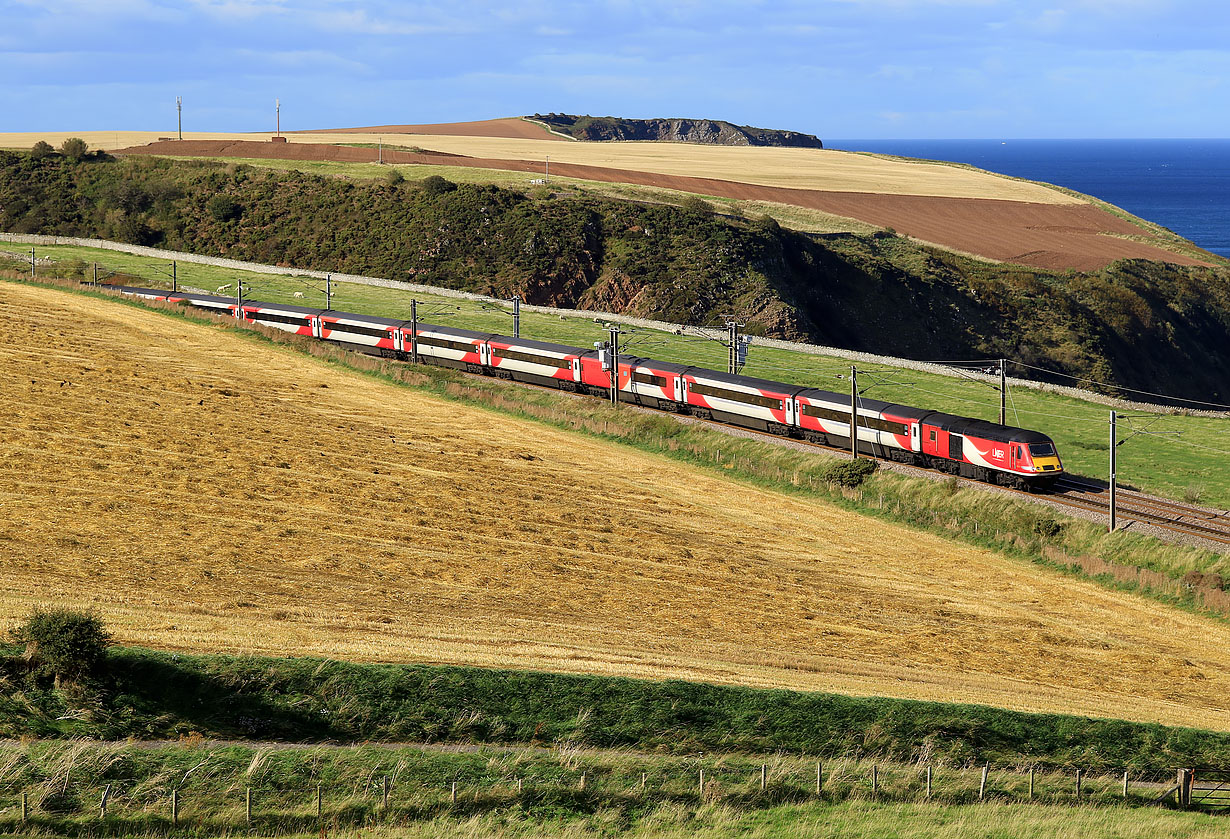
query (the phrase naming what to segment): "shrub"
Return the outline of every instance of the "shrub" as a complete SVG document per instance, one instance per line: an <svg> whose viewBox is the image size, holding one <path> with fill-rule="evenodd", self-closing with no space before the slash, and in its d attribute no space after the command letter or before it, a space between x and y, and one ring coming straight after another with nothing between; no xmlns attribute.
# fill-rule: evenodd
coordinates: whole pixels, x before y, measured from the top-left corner
<svg viewBox="0 0 1230 839"><path fill-rule="evenodd" d="M111 644L111 638L96 615L78 610L60 609L45 611L38 609L13 632L14 639L27 647L26 656L33 663L37 663L55 676L57 683L62 679L73 680L94 673L105 660L107 647Z"/></svg>
<svg viewBox="0 0 1230 839"><path fill-rule="evenodd" d="M77 161L85 157L88 151L88 146L85 141L80 138L73 137L65 140L60 149L61 153L70 160Z"/></svg>
<svg viewBox="0 0 1230 839"><path fill-rule="evenodd" d="M241 217L243 213L243 207L231 195L219 194L211 198L206 205L206 209L214 219L220 222L235 220Z"/></svg>
<svg viewBox="0 0 1230 839"><path fill-rule="evenodd" d="M680 209L686 213L703 216L711 215L714 209L710 203L695 195L685 198L680 205Z"/></svg>
<svg viewBox="0 0 1230 839"><path fill-rule="evenodd" d="M392 168L386 174L384 180L390 186L395 186L399 185L405 181L403 174L398 169Z"/></svg>
<svg viewBox="0 0 1230 839"><path fill-rule="evenodd" d="M421 183L423 191L427 194L433 196L439 195L457 190L456 184L438 175L432 175L423 179Z"/></svg>
<svg viewBox="0 0 1230 839"><path fill-rule="evenodd" d="M31 157L36 160L42 159L54 154L54 148L47 142L40 140L33 145L31 149Z"/></svg>
<svg viewBox="0 0 1230 839"><path fill-rule="evenodd" d="M855 487L860 485L872 474L878 469L878 462L865 458L841 462L828 467L823 474L824 480L845 487Z"/></svg>

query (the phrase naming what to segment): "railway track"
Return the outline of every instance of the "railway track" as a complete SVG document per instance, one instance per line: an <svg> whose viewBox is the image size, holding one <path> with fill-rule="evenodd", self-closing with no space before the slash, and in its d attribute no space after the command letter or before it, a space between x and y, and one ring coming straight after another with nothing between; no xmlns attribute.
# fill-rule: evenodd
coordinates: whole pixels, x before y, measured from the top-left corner
<svg viewBox="0 0 1230 839"><path fill-rule="evenodd" d="M1217 545L1230 545L1230 512L1210 510L1121 488L1116 491L1116 517L1118 521L1135 521L1173 533L1198 538ZM929 476L942 475L979 487L993 487L997 490L1101 515L1109 522L1109 490L1104 486L1070 476L1061 477L1053 489L1033 492L991 484L975 479L948 475L929 468L907 465L885 457L860 452L860 456L910 469ZM735 431L780 444L787 441L792 444L839 453L849 453L848 447L839 447L793 438L787 438L723 421L678 414L638 404L620 402L628 407L675 416L686 416L689 421ZM556 389L527 382L515 382L525 386L550 390ZM465 375L486 378L485 374L465 371ZM593 398L584 394L576 393L577 398Z"/></svg>

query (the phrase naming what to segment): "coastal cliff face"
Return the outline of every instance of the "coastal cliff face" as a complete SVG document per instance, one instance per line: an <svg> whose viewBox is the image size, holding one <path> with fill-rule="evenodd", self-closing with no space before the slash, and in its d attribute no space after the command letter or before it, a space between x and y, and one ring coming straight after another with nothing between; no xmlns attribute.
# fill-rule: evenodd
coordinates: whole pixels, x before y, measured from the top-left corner
<svg viewBox="0 0 1230 839"><path fill-rule="evenodd" d="M580 140L593 141L637 140L642 141L680 142L715 145L823 148L822 141L813 135L790 131L738 126L725 121L704 119L648 119L644 120L602 117L551 114L536 114L529 118L546 124L555 130Z"/></svg>

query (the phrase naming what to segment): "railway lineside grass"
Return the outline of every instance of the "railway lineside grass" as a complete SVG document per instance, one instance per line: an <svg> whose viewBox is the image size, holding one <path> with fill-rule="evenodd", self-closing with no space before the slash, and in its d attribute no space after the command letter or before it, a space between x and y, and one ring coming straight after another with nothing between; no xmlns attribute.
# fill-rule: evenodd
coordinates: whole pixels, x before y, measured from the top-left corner
<svg viewBox="0 0 1230 839"><path fill-rule="evenodd" d="M1120 420L1119 485L1178 499L1230 509L1230 471L1224 465L1230 453L1230 418L1192 416L1178 410L1168 415L1132 413ZM1108 407L1054 392L1017 388L1010 392L1008 423L1044 431L1056 441L1067 470L1102 481L1108 476ZM998 394L988 383L881 365L859 364L860 384L866 397L923 406L993 421L998 420ZM412 298L418 300L420 321L511 334L511 309L489 304L388 288L334 283L333 307L365 314L410 318ZM177 267L180 283L212 292L224 285L230 293L241 279L251 299L324 307L323 281L252 273L185 263ZM38 271L90 279L94 262L122 275L114 281L169 287L169 264L145 257L91 248L39 246L35 253L62 262L53 266L39 266ZM848 389L849 360L753 345L744 373L773 380L802 383L840 392ZM728 353L723 345L700 336L634 328L623 339L628 353L725 370ZM591 318L522 311L521 335L583 347L606 338L606 329ZM0 255L20 259L20 246L0 242Z"/></svg>
<svg viewBox="0 0 1230 839"><path fill-rule="evenodd" d="M1123 530L1110 534L1100 524L1064 515L1050 507L996 495L949 479L936 481L884 471L850 481L840 477L845 458L825 451L801 451L756 439L734 437L696 423L682 423L667 414L613 407L601 400L567 395L428 365L413 367L356 353L322 342L250 324L237 324L187 307L138 301L55 280L47 283L133 306L155 309L198 322L224 325L249 340L270 341L398 385L420 388L449 399L619 443L701 467L768 490L823 498L845 509L899 523L1088 578L1110 588L1143 594L1170 605L1230 621L1230 593L1217 584L1195 585L1183 579L1193 571L1230 581L1230 553L1172 544Z"/></svg>
<svg viewBox="0 0 1230 839"><path fill-rule="evenodd" d="M0 750L0 829L24 835L227 835L252 829L286 835L348 835L403 836L640 835L882 836L873 830L893 827L892 836L971 836L995 829L995 835L1023 835L1019 829L1054 827L1080 836L1212 836L1223 827L1213 815L1143 807L1159 795L1158 784L1140 784L1123 799L1121 776L1095 773L1084 777L1079 800L1070 774L1037 772L1034 800L1027 805L1028 777L1018 770L995 769L989 776L986 800L979 802L980 769L932 771L932 799L926 800L924 766L876 764L878 782L873 795L870 762L847 759L826 762L823 791L815 792L816 762L782 755L681 758L560 747L537 750L486 748L463 752L401 747L314 747L225 746L192 742L181 744L29 744ZM20 822L20 795L25 791L31 811L27 825ZM178 828L171 826L171 791L177 792ZM102 818L97 805L109 788L107 814ZM765 789L761 790L761 765L766 766ZM252 821L246 815L249 789Z"/></svg>

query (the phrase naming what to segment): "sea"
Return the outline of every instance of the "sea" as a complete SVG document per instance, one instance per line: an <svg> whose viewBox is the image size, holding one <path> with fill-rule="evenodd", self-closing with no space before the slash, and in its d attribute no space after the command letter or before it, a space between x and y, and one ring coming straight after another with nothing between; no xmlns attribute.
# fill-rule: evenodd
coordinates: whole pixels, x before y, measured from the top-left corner
<svg viewBox="0 0 1230 839"><path fill-rule="evenodd" d="M879 153L964 163L1002 174L1060 185L1104 200L1133 214L1163 226L1215 254L1230 258L1230 139L1006 140L825 140L826 148Z"/></svg>

